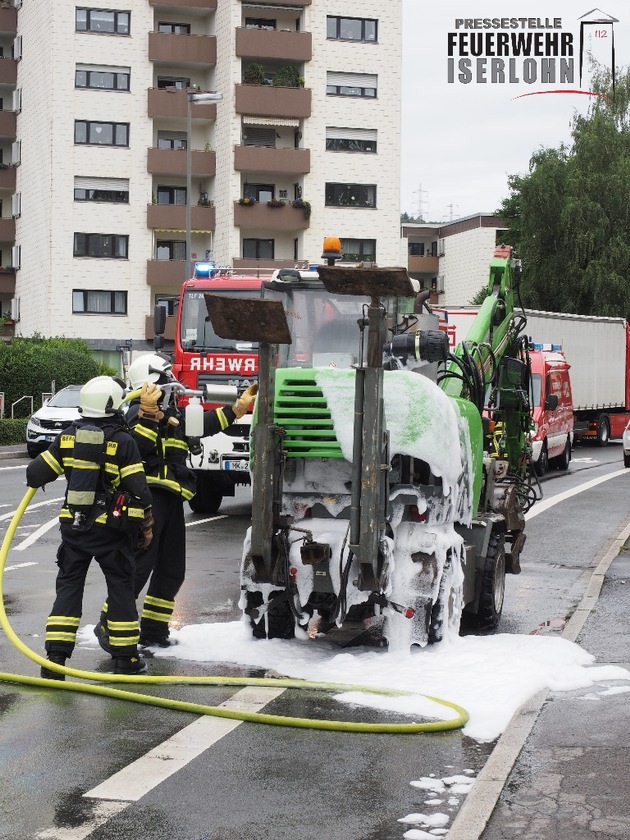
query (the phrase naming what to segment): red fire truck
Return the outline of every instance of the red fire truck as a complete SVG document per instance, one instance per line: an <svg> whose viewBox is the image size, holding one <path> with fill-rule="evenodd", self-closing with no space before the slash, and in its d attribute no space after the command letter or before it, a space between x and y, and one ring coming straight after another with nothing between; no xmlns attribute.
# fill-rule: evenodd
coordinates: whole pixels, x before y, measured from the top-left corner
<svg viewBox="0 0 630 840"><path fill-rule="evenodd" d="M269 279L272 271L219 269L210 264L199 263L195 266L194 277L183 284L180 295L175 332L173 373L186 388L196 390L225 385L236 389L239 394L258 379L258 346L252 343L225 340L216 335L207 316L205 296L211 294L234 297L259 298L262 279ZM197 493L190 503L193 511L213 514L219 510L224 496L234 496L236 485L250 485L249 458L250 413L223 432L200 440L201 450L199 454L190 454L189 463L197 475ZM205 408L217 407L217 403L204 403Z"/></svg>

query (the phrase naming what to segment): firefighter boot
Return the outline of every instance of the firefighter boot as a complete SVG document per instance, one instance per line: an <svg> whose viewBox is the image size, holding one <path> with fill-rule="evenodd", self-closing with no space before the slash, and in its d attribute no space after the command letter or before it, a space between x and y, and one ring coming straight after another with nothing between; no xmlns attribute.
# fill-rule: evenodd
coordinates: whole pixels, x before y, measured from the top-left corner
<svg viewBox="0 0 630 840"><path fill-rule="evenodd" d="M107 629L103 622L99 619L94 628L94 633L98 641L101 648L107 653L111 655L112 653L112 649L109 642L109 634Z"/></svg>
<svg viewBox="0 0 630 840"><path fill-rule="evenodd" d="M114 670L114 674L127 675L132 675L144 673L147 668L146 663L142 657L137 655L130 657L113 657Z"/></svg>
<svg viewBox="0 0 630 840"><path fill-rule="evenodd" d="M56 671L54 671L42 666L40 672L41 678L61 681L65 681L65 675ZM53 651L48 654L47 659L49 661L59 665L65 666L68 654L57 651Z"/></svg>

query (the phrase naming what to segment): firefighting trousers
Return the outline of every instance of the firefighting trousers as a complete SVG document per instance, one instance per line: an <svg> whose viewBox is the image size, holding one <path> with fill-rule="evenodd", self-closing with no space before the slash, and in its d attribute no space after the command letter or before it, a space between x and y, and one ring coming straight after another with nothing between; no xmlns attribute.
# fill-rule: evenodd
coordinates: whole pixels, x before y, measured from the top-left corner
<svg viewBox="0 0 630 840"><path fill-rule="evenodd" d="M105 576L108 598L107 624L110 643L114 656L128 657L137 655L137 647L139 636L138 618L134 594L134 546L129 536L102 526L96 525L86 532L79 532L73 529L71 524L64 524L60 527L62 541L57 553L58 573L56 583L56 598L47 621L45 647L47 652L60 652L70 656L75 646L77 632L82 614L82 603L86 576L92 559L96 560Z"/></svg>
<svg viewBox="0 0 630 840"><path fill-rule="evenodd" d="M169 633L169 624L175 605L175 598L185 579L186 563L186 544L184 510L184 502L182 498L168 491L151 486L152 502L152 511L154 519L152 542L147 550L138 550L135 557L136 567L134 590L137 598L149 581L140 617L140 635L143 642L167 640ZM101 615L101 622L105 625L109 610L107 602Z"/></svg>
<svg viewBox="0 0 630 840"><path fill-rule="evenodd" d="M169 636L169 624L175 605L175 598L185 579L186 563L186 543L184 509L184 500L173 493L151 486L153 516L155 521L152 542L147 551L137 551L136 556L136 577L135 590L138 595L149 581L140 616L140 636L143 641L156 641L163 640Z"/></svg>

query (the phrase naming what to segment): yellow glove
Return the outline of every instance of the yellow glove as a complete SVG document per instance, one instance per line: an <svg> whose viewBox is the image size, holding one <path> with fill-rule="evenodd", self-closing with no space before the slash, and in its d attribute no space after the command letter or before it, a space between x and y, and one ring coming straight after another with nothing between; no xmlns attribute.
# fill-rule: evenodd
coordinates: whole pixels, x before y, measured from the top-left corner
<svg viewBox="0 0 630 840"><path fill-rule="evenodd" d="M139 536L139 547L143 550L147 550L152 542L153 536L153 531L154 519L150 509L146 509Z"/></svg>
<svg viewBox="0 0 630 840"><path fill-rule="evenodd" d="M233 406L234 413L237 419L239 419L245 415L250 407L253 405L258 389L258 384L256 383L247 388Z"/></svg>
<svg viewBox="0 0 630 840"><path fill-rule="evenodd" d="M139 417L145 419L156 421L160 420L164 415L157 405L162 395L162 392L155 383L144 383L141 390L140 398Z"/></svg>

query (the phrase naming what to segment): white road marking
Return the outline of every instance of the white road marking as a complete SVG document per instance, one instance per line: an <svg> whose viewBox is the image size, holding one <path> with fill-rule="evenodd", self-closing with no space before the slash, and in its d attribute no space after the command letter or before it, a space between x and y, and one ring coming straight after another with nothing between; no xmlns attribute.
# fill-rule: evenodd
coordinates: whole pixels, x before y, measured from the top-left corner
<svg viewBox="0 0 630 840"><path fill-rule="evenodd" d="M80 826L69 828L58 828L48 829L36 835L37 840L83 840L112 817L124 810L128 806L129 802L111 802L104 801L100 802L95 802L92 813L88 820Z"/></svg>
<svg viewBox="0 0 630 840"><path fill-rule="evenodd" d="M549 499L538 502L537 501L531 511L525 514L525 519L530 520L539 514L544 512L555 505L565 500L581 493L609 480L624 475L630 475L630 471L624 468L596 479L584 483L572 489L558 494Z"/></svg>
<svg viewBox="0 0 630 840"><path fill-rule="evenodd" d="M59 524L59 520L57 517L43 524L35 531L27 537L19 544L12 549L15 551L22 551L28 548L47 532L53 528L54 526Z"/></svg>
<svg viewBox="0 0 630 840"><path fill-rule="evenodd" d="M14 564L10 566L6 566L4 570L5 572L10 571L17 569L35 565L39 563L32 561L30 562L26 562L18 564Z"/></svg>
<svg viewBox="0 0 630 840"><path fill-rule="evenodd" d="M204 715L136 761L121 770L106 781L84 794L85 798L103 799L128 802L137 801L159 784L172 775L240 725L243 721ZM248 686L220 705L222 707L256 712L283 693L284 689Z"/></svg>
<svg viewBox="0 0 630 840"><path fill-rule="evenodd" d="M185 523L186 527L190 527L196 525L203 524L225 518L227 518L227 515L220 515L216 516L188 522Z"/></svg>
<svg viewBox="0 0 630 840"><path fill-rule="evenodd" d="M64 501L64 497L60 497L56 498L48 499L38 503L28 505L24 513L31 512L40 507L56 503L60 503ZM15 509L10 512L5 514L0 515L0 521L4 521L8 519L12 519L15 514L17 509Z"/></svg>
<svg viewBox="0 0 630 840"><path fill-rule="evenodd" d="M0 467L0 471L5 471L22 469L23 470L25 469L25 465L21 465L19 466L14 466Z"/></svg>

